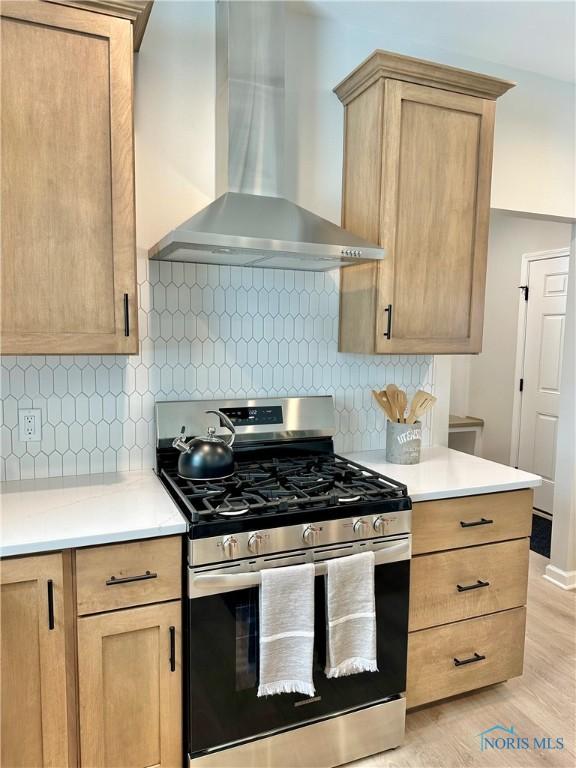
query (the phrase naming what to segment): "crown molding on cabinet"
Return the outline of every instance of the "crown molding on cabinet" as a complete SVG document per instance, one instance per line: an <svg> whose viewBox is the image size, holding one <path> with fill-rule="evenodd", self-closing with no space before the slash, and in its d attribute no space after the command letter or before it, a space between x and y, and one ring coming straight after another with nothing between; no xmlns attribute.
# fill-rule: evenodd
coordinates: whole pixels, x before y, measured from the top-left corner
<svg viewBox="0 0 576 768"><path fill-rule="evenodd" d="M134 51L139 51L154 0L45 0L45 1L103 14L128 19L133 23L133 45Z"/></svg>
<svg viewBox="0 0 576 768"><path fill-rule="evenodd" d="M376 50L335 87L334 91L342 103L346 105L380 78L402 80L421 85L439 88L486 99L495 100L516 85L513 82L445 65L381 50Z"/></svg>

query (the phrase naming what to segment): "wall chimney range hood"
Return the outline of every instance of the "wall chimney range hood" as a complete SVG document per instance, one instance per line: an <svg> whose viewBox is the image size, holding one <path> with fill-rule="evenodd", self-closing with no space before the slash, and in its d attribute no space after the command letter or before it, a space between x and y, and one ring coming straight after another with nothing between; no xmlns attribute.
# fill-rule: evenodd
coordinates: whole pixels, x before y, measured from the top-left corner
<svg viewBox="0 0 576 768"><path fill-rule="evenodd" d="M317 271L327 271L336 267L382 259L385 252L376 245L362 239L286 199L282 194L285 188L284 149L285 94L284 77L285 23L283 2L231 2L220 0L216 5L216 188L223 193L213 202L170 232L148 251L150 259L209 264Z"/></svg>

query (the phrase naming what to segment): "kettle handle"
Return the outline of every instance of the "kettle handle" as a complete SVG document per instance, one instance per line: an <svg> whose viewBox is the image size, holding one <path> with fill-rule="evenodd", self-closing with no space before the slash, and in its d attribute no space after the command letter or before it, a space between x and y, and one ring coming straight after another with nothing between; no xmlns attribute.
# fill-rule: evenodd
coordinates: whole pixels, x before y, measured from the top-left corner
<svg viewBox="0 0 576 768"><path fill-rule="evenodd" d="M235 439L236 433L234 425L231 421L225 414L218 410L208 410L204 413L210 414L214 414L220 417L220 424L230 430L231 434L227 442L227 444L230 448L233 444Z"/></svg>
<svg viewBox="0 0 576 768"><path fill-rule="evenodd" d="M180 435L173 440L172 445L175 449L176 448L182 452L185 453L189 451L189 443L186 442L186 428L184 424L181 429Z"/></svg>

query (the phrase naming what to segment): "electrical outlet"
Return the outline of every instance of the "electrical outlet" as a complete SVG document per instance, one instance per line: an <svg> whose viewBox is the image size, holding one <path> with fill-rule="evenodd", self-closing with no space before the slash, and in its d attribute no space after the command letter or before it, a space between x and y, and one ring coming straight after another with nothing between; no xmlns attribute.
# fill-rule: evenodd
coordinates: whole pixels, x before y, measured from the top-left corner
<svg viewBox="0 0 576 768"><path fill-rule="evenodd" d="M18 409L19 437L21 442L41 441L41 409Z"/></svg>

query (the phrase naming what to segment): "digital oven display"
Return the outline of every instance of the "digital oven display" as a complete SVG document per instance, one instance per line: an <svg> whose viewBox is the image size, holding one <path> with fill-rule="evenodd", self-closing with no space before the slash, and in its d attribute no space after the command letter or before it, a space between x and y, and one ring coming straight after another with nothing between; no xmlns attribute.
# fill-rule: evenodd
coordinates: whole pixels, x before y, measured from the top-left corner
<svg viewBox="0 0 576 768"><path fill-rule="evenodd" d="M225 414L232 422L236 426L244 426L274 424L283 424L283 415L281 406L259 406L256 407L220 408L221 412Z"/></svg>

